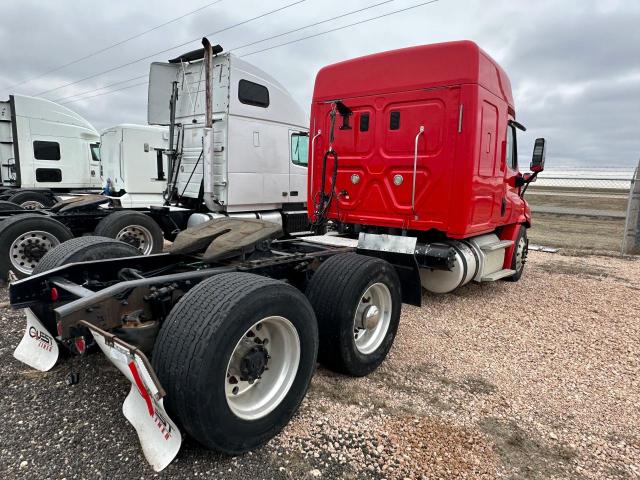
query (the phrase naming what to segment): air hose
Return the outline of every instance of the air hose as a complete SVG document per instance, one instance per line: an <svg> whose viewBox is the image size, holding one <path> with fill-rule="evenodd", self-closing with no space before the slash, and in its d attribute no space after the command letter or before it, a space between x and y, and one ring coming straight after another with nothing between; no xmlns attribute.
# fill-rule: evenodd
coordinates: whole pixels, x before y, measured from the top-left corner
<svg viewBox="0 0 640 480"><path fill-rule="evenodd" d="M312 225L317 231L326 221L326 213L333 198L334 191L337 178L338 168L338 155L333 149L334 133L336 114L336 105L335 102L333 108L330 113L331 123L329 148L323 155L321 175L321 188L319 193L314 200L314 218ZM326 181L327 160L329 156L332 156L334 162L329 191L325 191Z"/></svg>

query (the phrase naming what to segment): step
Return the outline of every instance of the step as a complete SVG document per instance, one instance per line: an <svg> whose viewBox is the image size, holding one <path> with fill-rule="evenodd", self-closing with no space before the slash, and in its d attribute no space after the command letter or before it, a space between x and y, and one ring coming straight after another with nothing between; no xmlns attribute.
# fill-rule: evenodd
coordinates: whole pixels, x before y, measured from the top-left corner
<svg viewBox="0 0 640 480"><path fill-rule="evenodd" d="M485 244L480 246L481 251L489 252L496 251L496 250L508 248L514 244L514 240L503 240L498 242Z"/></svg>
<svg viewBox="0 0 640 480"><path fill-rule="evenodd" d="M481 280L483 282L491 282L499 280L506 277L514 275L517 271L510 269L503 269L482 277Z"/></svg>

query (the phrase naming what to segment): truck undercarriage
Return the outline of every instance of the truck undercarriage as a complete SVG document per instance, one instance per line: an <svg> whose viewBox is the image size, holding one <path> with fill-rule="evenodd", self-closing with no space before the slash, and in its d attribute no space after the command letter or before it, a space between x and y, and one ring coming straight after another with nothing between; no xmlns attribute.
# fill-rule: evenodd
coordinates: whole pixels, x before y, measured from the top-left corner
<svg viewBox="0 0 640 480"><path fill-rule="evenodd" d="M137 430L147 460L159 471L177 455L181 440L180 427L203 444L228 453L239 453L264 443L289 420L292 409L303 397L314 369L319 336L312 303L314 295L321 306L331 301L321 288L310 287L311 276L330 258L349 260L353 256L365 258L372 269L393 268L383 261L353 254L353 248L321 245L299 239L273 240L281 231L276 224L255 220L221 219L187 231L175 238L173 253L139 256L132 247L116 252L116 241L85 236L63 244L55 268L10 285L11 306L25 309L27 320L25 335L13 356L38 370L48 370L57 363L60 345L75 355L85 355L97 345L133 385L122 411ZM355 332L376 350L396 329L389 329L391 318L400 319L399 287L392 281L385 286L379 283L363 304L361 291L354 294L348 320L352 336L356 314ZM212 360L213 375L221 379L220 386L192 379L199 387L214 397L218 392L217 416L228 410L234 414L221 423L219 416L208 417L210 430L222 429L218 436L198 430L180 400L180 383L192 377L175 374L178 367L217 351L223 356ZM199 328L211 328L217 324L221 330L205 342L197 334ZM382 361L388 349L385 344L373 364L364 366L365 373ZM269 418L268 422L247 423L247 420ZM67 263L69 259L83 258L90 261ZM167 391L168 408L162 403ZM233 432L242 427L241 432L235 438Z"/></svg>

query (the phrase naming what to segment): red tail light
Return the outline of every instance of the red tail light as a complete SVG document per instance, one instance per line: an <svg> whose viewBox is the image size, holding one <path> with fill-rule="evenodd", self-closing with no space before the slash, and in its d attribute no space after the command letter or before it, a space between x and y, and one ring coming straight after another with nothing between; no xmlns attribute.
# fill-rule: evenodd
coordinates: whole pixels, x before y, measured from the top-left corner
<svg viewBox="0 0 640 480"><path fill-rule="evenodd" d="M59 295L58 291L56 287L52 287L50 291L51 300L52 302L56 302L58 300L59 296Z"/></svg>
<svg viewBox="0 0 640 480"><path fill-rule="evenodd" d="M86 344L85 340L83 336L79 336L81 337L76 337L74 341L75 347L77 351L79 354L83 354L86 348Z"/></svg>
<svg viewBox="0 0 640 480"><path fill-rule="evenodd" d="M62 323L59 321L56 323L58 336L62 336L63 326L62 328Z"/></svg>

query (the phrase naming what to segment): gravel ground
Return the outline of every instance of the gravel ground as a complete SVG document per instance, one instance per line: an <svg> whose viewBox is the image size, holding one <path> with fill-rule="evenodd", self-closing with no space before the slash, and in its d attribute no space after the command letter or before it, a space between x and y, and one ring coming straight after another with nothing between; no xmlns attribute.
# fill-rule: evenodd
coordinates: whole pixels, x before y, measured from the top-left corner
<svg viewBox="0 0 640 480"><path fill-rule="evenodd" d="M144 462L134 431L119 412L129 385L101 355L92 355L79 364L81 384L67 388L64 381L70 367L68 360L47 373L32 372L10 356L22 333L21 314L1 308L0 323L5 333L0 340L0 359L5 367L0 372L0 440L0 478L196 478L263 479L280 478L540 478L640 478L640 342L640 260L596 256L576 257L532 252L525 276L519 283L473 284L447 296L426 295L423 308L405 307L396 343L386 363L370 377L359 379L344 378L319 367L303 407L285 431L260 450L235 458L213 455L187 439L176 461L157 475Z"/></svg>

